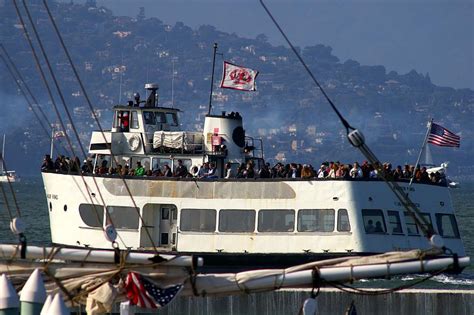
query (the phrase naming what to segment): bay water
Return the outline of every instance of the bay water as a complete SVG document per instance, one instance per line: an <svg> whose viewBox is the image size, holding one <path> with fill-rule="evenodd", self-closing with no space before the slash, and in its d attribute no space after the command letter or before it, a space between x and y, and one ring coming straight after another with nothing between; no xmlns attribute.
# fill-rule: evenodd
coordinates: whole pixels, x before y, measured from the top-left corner
<svg viewBox="0 0 474 315"><path fill-rule="evenodd" d="M24 177L20 182L12 184L13 186L21 213L23 219L27 225L26 236L29 244L46 246L51 244L49 225L47 202L45 197L43 184L40 177ZM474 251L474 181L461 182L460 188L455 189L451 189L451 193L459 227L466 250L468 256L473 257ZM474 290L474 262L459 275L439 275L415 287L419 288L465 290ZM362 287L393 287L411 282L423 277L423 275L408 275L389 280L362 280L357 282L356 285ZM3 198L0 198L0 243L17 243L19 239L9 230L9 224L10 218ZM15 214L16 210L13 200L9 198L9 204L11 209ZM8 186L4 182L3 186L7 194L10 195Z"/></svg>

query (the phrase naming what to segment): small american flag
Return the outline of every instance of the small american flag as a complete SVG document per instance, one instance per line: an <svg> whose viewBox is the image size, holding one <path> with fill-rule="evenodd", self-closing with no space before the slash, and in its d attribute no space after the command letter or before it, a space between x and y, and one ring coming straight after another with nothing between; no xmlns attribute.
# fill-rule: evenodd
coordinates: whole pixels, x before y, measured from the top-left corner
<svg viewBox="0 0 474 315"><path fill-rule="evenodd" d="M438 146L451 147L460 147L460 136L457 135L443 127L437 124L433 123L432 122L430 132L428 138L428 143L430 143Z"/></svg>
<svg viewBox="0 0 474 315"><path fill-rule="evenodd" d="M175 296L179 293L183 286L182 284L175 285L164 288L160 288L141 274L133 272L129 272L126 279L125 288L127 295L131 305L136 305L142 308L154 308L152 309L163 307L170 303Z"/></svg>

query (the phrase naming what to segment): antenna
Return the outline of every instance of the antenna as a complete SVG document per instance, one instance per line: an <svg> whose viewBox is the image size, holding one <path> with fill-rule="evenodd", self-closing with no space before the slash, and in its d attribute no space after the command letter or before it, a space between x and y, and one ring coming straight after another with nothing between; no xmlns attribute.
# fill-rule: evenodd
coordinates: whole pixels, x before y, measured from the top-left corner
<svg viewBox="0 0 474 315"><path fill-rule="evenodd" d="M214 48L213 53L213 60L211 78L210 95L209 99L208 114L209 115L211 114L212 104L213 85L214 79L215 62L217 50L218 45L215 42L213 48Z"/></svg>

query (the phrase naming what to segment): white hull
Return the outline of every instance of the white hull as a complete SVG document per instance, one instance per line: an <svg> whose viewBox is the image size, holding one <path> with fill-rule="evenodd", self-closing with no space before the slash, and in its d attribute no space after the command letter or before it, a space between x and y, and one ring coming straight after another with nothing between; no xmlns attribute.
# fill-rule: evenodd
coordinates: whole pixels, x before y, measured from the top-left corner
<svg viewBox="0 0 474 315"><path fill-rule="evenodd" d="M159 250L192 253L302 254L307 253L379 253L396 250L421 249L432 247L423 235L409 235L403 207L382 181L315 180L247 181L198 181L133 178L126 180L141 215L145 221L144 225L134 213L125 219L138 222L131 224L134 228L121 228L116 226L119 237L117 241L121 248L150 249L152 244L145 230L149 232ZM91 176L83 177L89 188L87 192L80 176L51 173L42 173L48 201L52 239L53 243L75 246L88 246L98 248L110 248L111 244L105 239L102 226L91 227L85 223L78 210L81 204L90 204L91 200L96 204L103 205L102 198L107 206L134 206L120 177L95 177L99 191L96 187ZM195 232L183 231L181 209L216 209L218 227L219 213L222 209L251 209L257 212L263 209L291 209L296 211L295 219L301 209L347 209L350 223L350 232L338 232L336 221L334 230L329 232L299 232L297 226L291 232L259 232L256 224L253 232L241 233L220 232L217 228L211 232ZM414 184L410 192L410 197L424 213L428 212L436 233L440 234L437 216L454 213L448 188L434 185ZM387 232L376 234L367 234L361 209L382 209ZM460 256L465 256L463 244L459 236L444 238L444 245ZM399 211L403 233L392 233L387 211ZM175 206L178 213L176 220L162 220L159 212L160 206ZM168 233L170 241L166 244L160 244L162 231ZM400 184L406 188L408 184Z"/></svg>

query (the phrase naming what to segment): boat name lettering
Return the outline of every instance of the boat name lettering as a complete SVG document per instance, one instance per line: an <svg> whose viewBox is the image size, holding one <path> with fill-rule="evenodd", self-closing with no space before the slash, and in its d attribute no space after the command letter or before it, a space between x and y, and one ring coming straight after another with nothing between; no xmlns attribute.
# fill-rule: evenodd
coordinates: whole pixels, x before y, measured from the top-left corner
<svg viewBox="0 0 474 315"><path fill-rule="evenodd" d="M58 200L58 195L54 194L47 194L47 199L51 199Z"/></svg>

